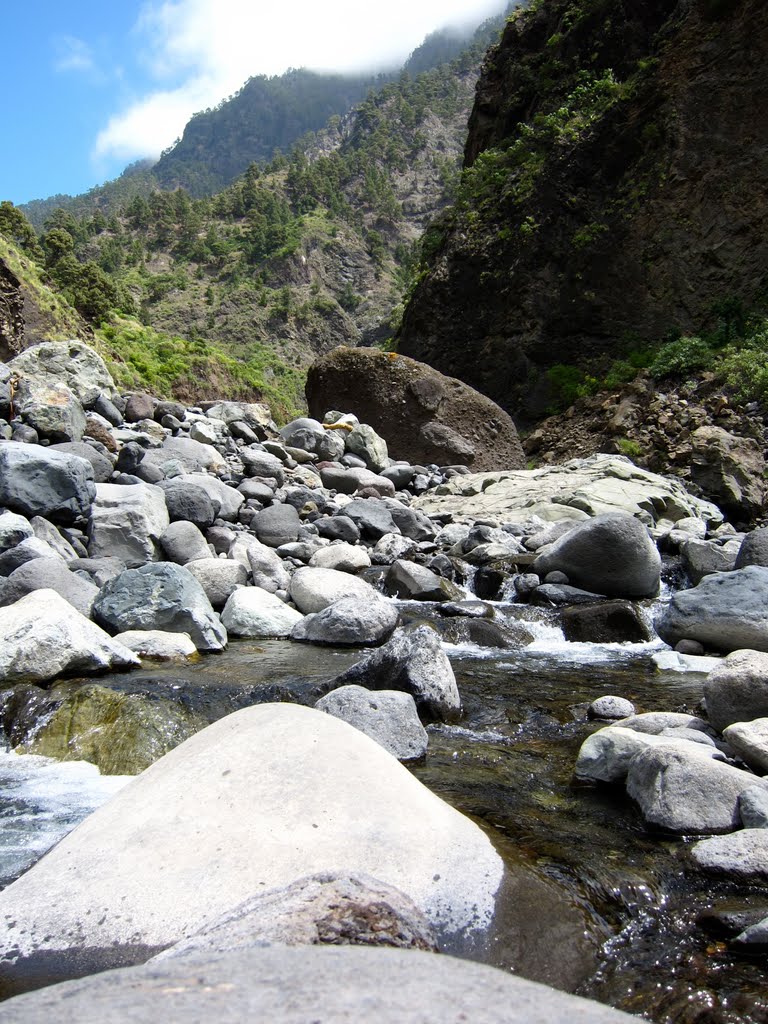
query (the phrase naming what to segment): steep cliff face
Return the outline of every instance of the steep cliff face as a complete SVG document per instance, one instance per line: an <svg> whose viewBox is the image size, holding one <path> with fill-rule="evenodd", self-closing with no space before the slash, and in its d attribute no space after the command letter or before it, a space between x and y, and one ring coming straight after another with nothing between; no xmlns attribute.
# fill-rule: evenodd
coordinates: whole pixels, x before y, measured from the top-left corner
<svg viewBox="0 0 768 1024"><path fill-rule="evenodd" d="M4 261L0 258L0 361L5 361L11 358L22 349L24 332L23 305L19 281Z"/></svg>
<svg viewBox="0 0 768 1024"><path fill-rule="evenodd" d="M431 229L425 254L426 271L405 313L399 350L472 384L522 419L536 420L549 403L547 367L618 356L677 328L685 332L708 327L715 303L737 298L749 307L761 297L768 283L768 87L768 8L759 0L540 0L509 22L499 46L491 51L479 82L467 145L463 179L454 209Z"/></svg>

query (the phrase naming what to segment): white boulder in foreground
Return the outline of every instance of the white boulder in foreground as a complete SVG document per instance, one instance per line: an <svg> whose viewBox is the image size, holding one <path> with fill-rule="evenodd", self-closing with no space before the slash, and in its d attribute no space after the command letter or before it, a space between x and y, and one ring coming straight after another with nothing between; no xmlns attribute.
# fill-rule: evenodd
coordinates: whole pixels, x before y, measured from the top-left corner
<svg viewBox="0 0 768 1024"><path fill-rule="evenodd" d="M3 1024L49 1024L53 1020L76 1020L80 1024L123 1024L127 1021L161 1021L165 1024L190 1024L197 1021L215 1021L219 1024L241 1024L245 1021L296 1024L322 1020L323 1024L359 1024L362 1020L383 1024L422 1024L426 1022L488 1024L635 1024L639 1019L598 1003L561 992L484 965L417 950L379 949L349 946L314 946L287 948L277 946L213 956L197 955L108 972L46 988L3 1003Z"/></svg>
<svg viewBox="0 0 768 1024"><path fill-rule="evenodd" d="M52 589L41 589L31 593L9 606L0 608L0 682L7 684L26 682L39 683L65 673L88 673L140 665L138 657L125 646L114 640L103 630L81 614L67 601Z"/></svg>
<svg viewBox="0 0 768 1024"><path fill-rule="evenodd" d="M124 961L129 947L134 962L191 934L253 895L320 871L367 873L409 895L445 941L457 941L490 926L505 868L483 830L430 792L373 740L328 714L294 705L274 704L246 708L211 725L165 755L90 817L0 895L0 948L22 958L42 954L92 956L92 970ZM1 973L14 973L7 954Z"/></svg>

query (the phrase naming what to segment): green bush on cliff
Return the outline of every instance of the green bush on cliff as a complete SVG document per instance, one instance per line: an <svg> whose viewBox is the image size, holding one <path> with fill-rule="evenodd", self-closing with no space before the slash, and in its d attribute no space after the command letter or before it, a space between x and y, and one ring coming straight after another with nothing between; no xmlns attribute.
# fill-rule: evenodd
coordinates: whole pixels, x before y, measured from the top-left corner
<svg viewBox="0 0 768 1024"><path fill-rule="evenodd" d="M661 347L649 368L652 377L658 379L670 376L678 376L700 370L709 365L713 359L713 351L709 343L701 337L682 337L667 343Z"/></svg>

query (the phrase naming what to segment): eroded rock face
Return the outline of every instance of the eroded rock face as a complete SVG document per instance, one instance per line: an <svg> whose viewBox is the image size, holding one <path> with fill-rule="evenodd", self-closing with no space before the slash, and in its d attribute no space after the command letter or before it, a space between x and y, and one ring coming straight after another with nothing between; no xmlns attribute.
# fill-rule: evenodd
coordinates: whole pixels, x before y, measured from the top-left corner
<svg viewBox="0 0 768 1024"><path fill-rule="evenodd" d="M406 458L413 462L468 465L479 471L506 467L517 470L526 464L514 423L504 411L483 395L457 380L414 360L372 349L339 348L315 362L308 374L306 393L311 414L321 419L328 410L341 407L356 413L385 439L391 458Z"/></svg>
<svg viewBox="0 0 768 1024"><path fill-rule="evenodd" d="M25 326L23 313L24 307L24 301L19 280L4 261L0 258L0 361L8 360L24 346Z"/></svg>

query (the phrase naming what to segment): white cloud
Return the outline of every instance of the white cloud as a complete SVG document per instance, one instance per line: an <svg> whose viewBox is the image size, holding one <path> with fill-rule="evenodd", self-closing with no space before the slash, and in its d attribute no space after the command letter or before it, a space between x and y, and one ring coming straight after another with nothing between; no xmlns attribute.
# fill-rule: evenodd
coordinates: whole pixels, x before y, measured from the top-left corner
<svg viewBox="0 0 768 1024"><path fill-rule="evenodd" d="M192 113L214 105L236 91L252 75L282 73L290 67L346 71L385 66L406 57L435 27L477 21L505 6L503 0L393 0L375 7L358 0L297 0L279 3L269 0L149 0L136 27L136 35L158 89L142 97L112 118L96 139L95 156L128 158L156 156L179 136Z"/></svg>
<svg viewBox="0 0 768 1024"><path fill-rule="evenodd" d="M54 43L58 55L54 63L54 70L61 72L75 71L80 72L89 72L95 69L94 59L90 47L84 41L74 36L65 35L55 38Z"/></svg>

